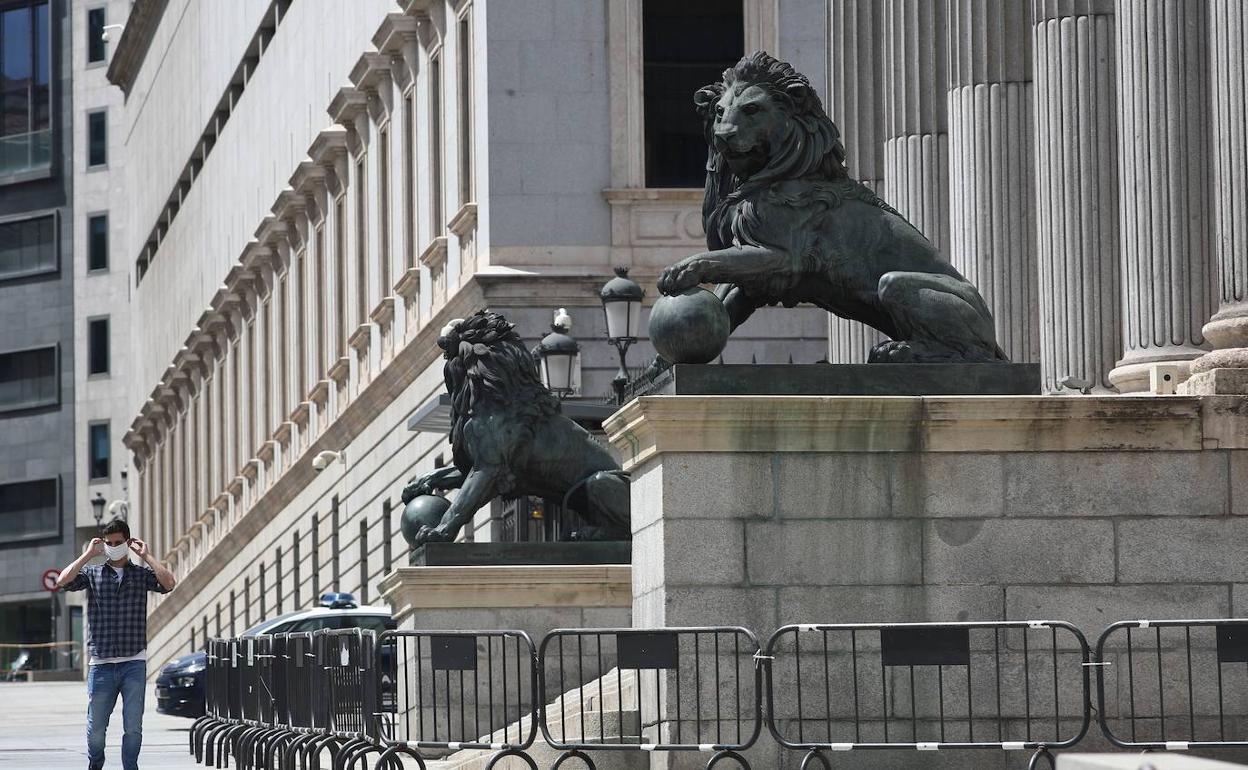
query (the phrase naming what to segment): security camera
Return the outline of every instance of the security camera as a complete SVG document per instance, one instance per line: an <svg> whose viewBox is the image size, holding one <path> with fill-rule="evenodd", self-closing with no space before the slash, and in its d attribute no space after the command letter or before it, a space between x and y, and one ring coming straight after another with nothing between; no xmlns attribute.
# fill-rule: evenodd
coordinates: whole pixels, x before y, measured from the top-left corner
<svg viewBox="0 0 1248 770"><path fill-rule="evenodd" d="M338 452L330 450L324 450L316 455L312 461L312 468L319 473L325 470L329 465L335 461L342 462L345 466L345 456L343 452Z"/></svg>
<svg viewBox="0 0 1248 770"><path fill-rule="evenodd" d="M111 25L105 25L100 36L103 42L110 42L111 38L111 34L110 30L114 29L123 30L125 25L119 24L113 24Z"/></svg>

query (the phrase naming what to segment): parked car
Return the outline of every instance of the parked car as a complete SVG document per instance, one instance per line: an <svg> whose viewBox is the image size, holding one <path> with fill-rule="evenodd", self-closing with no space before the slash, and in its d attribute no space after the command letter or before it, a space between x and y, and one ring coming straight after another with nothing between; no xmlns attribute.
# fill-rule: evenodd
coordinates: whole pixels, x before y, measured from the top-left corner
<svg viewBox="0 0 1248 770"><path fill-rule="evenodd" d="M358 606L352 594L330 593L322 596L317 607L289 612L261 622L242 632L243 637L282 633L314 631L324 629L339 629L360 628L380 632L397 627L388 607ZM156 681L157 710L161 713L190 718L197 718L205 714L207 660L205 652L197 651L172 660L163 667ZM393 693L387 692L382 696L388 700Z"/></svg>

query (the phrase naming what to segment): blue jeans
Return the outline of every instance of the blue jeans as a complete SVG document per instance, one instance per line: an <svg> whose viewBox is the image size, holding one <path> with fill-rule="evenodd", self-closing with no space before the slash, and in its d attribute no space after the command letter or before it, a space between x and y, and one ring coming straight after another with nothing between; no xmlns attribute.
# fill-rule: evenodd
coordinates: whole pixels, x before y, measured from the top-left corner
<svg viewBox="0 0 1248 770"><path fill-rule="evenodd" d="M124 731L121 754L123 770L138 770L138 760L142 739L142 724L146 686L146 661L136 661L90 665L87 680L88 703L87 726L88 759L91 770L103 768L106 731L119 694L123 701L122 714Z"/></svg>

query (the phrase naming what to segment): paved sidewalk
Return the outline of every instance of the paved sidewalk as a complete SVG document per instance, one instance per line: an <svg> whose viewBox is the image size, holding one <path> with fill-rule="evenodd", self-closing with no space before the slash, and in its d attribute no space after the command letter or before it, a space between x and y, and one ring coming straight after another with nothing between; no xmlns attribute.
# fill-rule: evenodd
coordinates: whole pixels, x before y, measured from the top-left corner
<svg viewBox="0 0 1248 770"><path fill-rule="evenodd" d="M0 768L18 770L82 770L87 767L85 740L86 683L59 683L0 683ZM140 762L142 768L156 770L187 770L197 767L187 750L188 732L193 720L157 714L153 685L149 685L145 703L144 736ZM122 732L121 703L120 698L110 723L107 739L106 769L121 770L120 747Z"/></svg>

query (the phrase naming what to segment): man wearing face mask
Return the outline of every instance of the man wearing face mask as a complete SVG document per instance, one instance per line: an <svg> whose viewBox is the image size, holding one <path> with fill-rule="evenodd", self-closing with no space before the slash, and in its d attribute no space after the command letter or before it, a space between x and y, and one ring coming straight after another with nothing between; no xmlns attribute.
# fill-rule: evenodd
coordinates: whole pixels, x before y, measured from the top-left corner
<svg viewBox="0 0 1248 770"><path fill-rule="evenodd" d="M104 765L105 734L119 694L123 701L122 770L138 770L146 683L146 596L149 591L165 593L173 588L175 579L171 572L151 554L147 544L131 537L127 522L115 518L103 530L103 537L93 538L78 558L60 573L56 584L59 589L70 591L87 590L89 649L87 735L89 770L100 770ZM88 561L103 552L107 562L88 566ZM131 563L131 552L146 564Z"/></svg>

